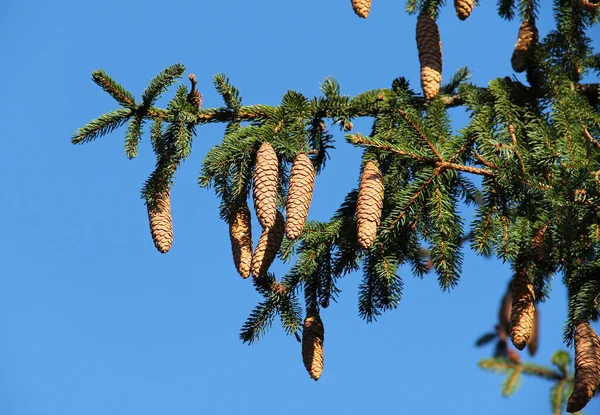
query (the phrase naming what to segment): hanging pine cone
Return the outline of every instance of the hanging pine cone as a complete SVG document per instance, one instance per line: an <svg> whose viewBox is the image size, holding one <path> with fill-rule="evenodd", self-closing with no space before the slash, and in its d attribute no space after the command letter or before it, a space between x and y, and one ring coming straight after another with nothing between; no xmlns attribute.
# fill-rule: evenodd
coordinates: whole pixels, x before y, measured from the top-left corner
<svg viewBox="0 0 600 415"><path fill-rule="evenodd" d="M573 392L569 398L567 408L567 412L577 412L584 408L596 391L600 377L600 339L589 323L588 321L577 323L575 331L575 365L574 388Z"/></svg>
<svg viewBox="0 0 600 415"><path fill-rule="evenodd" d="M526 271L518 270L514 276L511 285L512 305L510 321L510 337L515 347L520 350L524 349L531 335L533 327L534 313L535 308L534 303L535 298L533 285L530 281Z"/></svg>
<svg viewBox="0 0 600 415"><path fill-rule="evenodd" d="M265 141L261 146L256 155L256 161L253 179L253 196L255 208L258 220L263 228L269 228L274 225L276 217L277 189L278 185L278 161L277 156L271 144Z"/></svg>
<svg viewBox="0 0 600 415"><path fill-rule="evenodd" d="M312 379L317 380L321 377L324 364L323 354L324 332L324 327L318 312L317 310L308 310L307 315L304 322L302 340L302 355L304 365Z"/></svg>
<svg viewBox="0 0 600 415"><path fill-rule="evenodd" d="M421 70L421 83L425 98L430 99L434 98L438 93L441 84L442 76L442 54L439 30L437 24L433 18L427 15L420 15L417 21L416 30L416 38L420 64Z"/></svg>
<svg viewBox="0 0 600 415"><path fill-rule="evenodd" d="M173 230L170 206L170 189L167 187L165 191L161 194L157 195L152 203L147 203L147 208L152 238L155 245L159 252L164 253L168 252L173 242Z"/></svg>
<svg viewBox="0 0 600 415"><path fill-rule="evenodd" d="M535 308L534 311L533 325L531 335L527 343L527 348L529 355L533 357L536 353L539 345L539 312L537 308Z"/></svg>
<svg viewBox="0 0 600 415"><path fill-rule="evenodd" d="M519 29L518 38L511 60L512 67L515 72L522 72L526 70L529 65L533 51L538 41L538 31L535 25L535 21L533 20L523 21Z"/></svg>
<svg viewBox="0 0 600 415"><path fill-rule="evenodd" d="M351 0L353 11L360 17L365 19L369 16L372 0Z"/></svg>
<svg viewBox="0 0 600 415"><path fill-rule="evenodd" d="M471 13L474 6L474 0L454 0L454 4L456 12L457 15L460 20L466 20L469 16Z"/></svg>
<svg viewBox="0 0 600 415"><path fill-rule="evenodd" d="M238 208L229 224L229 231L234 263L238 272L243 278L247 278L250 274L252 259L252 253L251 216L250 211L246 203L245 203Z"/></svg>
<svg viewBox="0 0 600 415"><path fill-rule="evenodd" d="M579 0L578 3L580 8L581 8L587 11L594 12L597 10L600 3L600 1L596 0Z"/></svg>
<svg viewBox="0 0 600 415"><path fill-rule="evenodd" d="M371 246L374 242L380 222L384 195L384 190L383 179L381 173L373 161L369 161L365 166L361 176L357 201L357 216L358 236L359 244L365 249Z"/></svg>
<svg viewBox="0 0 600 415"><path fill-rule="evenodd" d="M302 153L295 158L291 171L287 203L287 211L286 234L289 239L293 240L301 235L306 220L312 197L312 193L314 188L315 173L313 165L307 155Z"/></svg>
<svg viewBox="0 0 600 415"><path fill-rule="evenodd" d="M275 258L283 240L285 227L283 215L278 211L276 211L276 219L274 225L270 228L265 228L262 233L252 258L252 264L251 268L253 277L256 278L267 271Z"/></svg>

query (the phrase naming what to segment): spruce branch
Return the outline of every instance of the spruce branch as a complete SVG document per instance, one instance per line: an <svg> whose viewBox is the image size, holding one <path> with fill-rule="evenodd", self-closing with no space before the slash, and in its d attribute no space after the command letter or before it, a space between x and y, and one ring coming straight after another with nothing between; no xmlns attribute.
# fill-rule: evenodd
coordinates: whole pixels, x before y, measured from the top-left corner
<svg viewBox="0 0 600 415"><path fill-rule="evenodd" d="M80 128L74 133L71 139L73 144L81 144L92 141L99 137L106 135L123 125L133 114L132 110L128 108L120 108L104 114Z"/></svg>
<svg viewBox="0 0 600 415"><path fill-rule="evenodd" d="M135 100L132 94L115 81L101 69L93 71L92 76L93 81L116 100L120 104L124 107L135 108Z"/></svg>

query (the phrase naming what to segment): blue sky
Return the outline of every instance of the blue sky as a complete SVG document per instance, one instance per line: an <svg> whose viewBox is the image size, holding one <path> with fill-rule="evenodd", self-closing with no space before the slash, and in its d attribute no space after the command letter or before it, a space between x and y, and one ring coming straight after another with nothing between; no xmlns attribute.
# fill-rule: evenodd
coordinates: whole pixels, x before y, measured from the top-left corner
<svg viewBox="0 0 600 415"><path fill-rule="evenodd" d="M101 67L138 97L154 74L178 61L197 77L206 108L223 105L211 84L213 75L224 71L240 90L245 103L277 104L289 88L313 97L325 76L335 75L347 95L390 85L395 76L405 76L419 90L417 53L414 38L415 18L404 14L404 2L375 0L368 20L356 18L347 0L287 2L273 0L204 2L194 1L4 1L0 16L0 76L4 81L0 111L1 142L0 163L3 178L0 298L0 412L4 415L189 414L262 413L267 414L352 413L550 414L547 382L527 378L518 394L506 400L500 394L501 377L481 371L475 363L491 353L491 348L475 349L474 340L494 324L498 302L511 274L508 266L467 253L461 284L450 293L440 292L434 274L417 280L404 268L404 295L399 308L370 325L359 319L356 294L361 274L351 274L341 284L341 300L322 313L325 326L325 368L320 382L311 381L302 364L299 344L275 323L270 333L251 348L238 340L239 329L258 300L250 281L243 281L233 268L226 225L218 220L218 203L212 191L197 188L197 178L203 155L222 138L223 125L201 126L192 154L179 171L171 197L176 240L168 255L160 255L151 243L145 207L138 193L155 161L146 138L137 159L129 161L123 151L124 128L85 146L73 146L69 139L75 129L118 105L89 79L92 71ZM495 15L495 1L483 1L466 22L458 21L450 4L440 17L445 80L464 64L473 70L473 81L484 86L492 77L511 75L510 58L520 23L503 21ZM318 177L309 218L327 220L358 179L360 150L350 147L338 133L338 144L323 174ZM566 310L565 292L557 277L551 299L541 306L541 346L534 361L545 364L559 347ZM538 25L542 36L553 26L549 8L544 9ZM356 120L356 132L369 133L369 120ZM587 414L599 413L600 399L588 404ZM461 109L454 109L457 126L466 121ZM272 269L281 277L288 267L277 262Z"/></svg>

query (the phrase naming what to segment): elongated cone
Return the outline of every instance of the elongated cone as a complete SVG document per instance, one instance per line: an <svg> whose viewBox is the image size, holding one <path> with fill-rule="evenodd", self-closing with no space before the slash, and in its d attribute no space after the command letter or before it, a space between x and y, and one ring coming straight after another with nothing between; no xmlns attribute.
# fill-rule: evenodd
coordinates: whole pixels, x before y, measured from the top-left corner
<svg viewBox="0 0 600 415"><path fill-rule="evenodd" d="M251 229L251 215L248 207L245 203L238 208L229 224L229 231L234 263L239 274L244 278L248 278L250 274L253 252Z"/></svg>
<svg viewBox="0 0 600 415"><path fill-rule="evenodd" d="M371 246L374 242L380 222L384 195L384 190L383 179L381 173L373 161L369 161L365 166L360 180L359 191L357 201L357 216L358 238L359 244L365 249Z"/></svg>
<svg viewBox="0 0 600 415"><path fill-rule="evenodd" d="M600 3L600 1L596 0L579 0L578 3L580 8L581 8L587 11L593 12L597 10Z"/></svg>
<svg viewBox="0 0 600 415"><path fill-rule="evenodd" d="M317 380L321 377L324 364L323 354L324 332L324 327L319 314L317 310L309 310L304 322L302 340L302 355L304 365L312 379Z"/></svg>
<svg viewBox="0 0 600 415"><path fill-rule="evenodd" d="M278 211L276 211L276 220L274 224L271 228L265 228L262 233L252 258L252 266L251 268L253 277L257 278L262 274L267 271L275 258L283 240L285 227L283 215Z"/></svg>
<svg viewBox="0 0 600 415"><path fill-rule="evenodd" d="M589 401L594 395L600 380L600 338L587 321L577 324L575 332L575 365L574 388L573 392L569 398L567 408L567 412L577 412L584 408Z"/></svg>
<svg viewBox="0 0 600 415"><path fill-rule="evenodd" d="M160 195L158 195L153 203L147 203L147 208L151 233L153 241L159 252L164 253L168 252L173 242L173 229L171 212L170 207L170 189L167 187L165 191Z"/></svg>
<svg viewBox="0 0 600 415"><path fill-rule="evenodd" d="M263 228L269 228L274 225L276 217L277 189L278 183L278 161L277 156L271 144L265 141L261 146L257 153L254 173L253 178L253 196L255 208L258 220Z"/></svg>
<svg viewBox="0 0 600 415"><path fill-rule="evenodd" d="M537 308L535 308L534 313L533 325L531 334L529 339L527 343L527 347L529 355L533 357L536 353L539 345L539 312Z"/></svg>
<svg viewBox="0 0 600 415"><path fill-rule="evenodd" d="M314 187L315 173L313 165L311 161L306 154L299 154L295 159L291 171L287 202L286 233L287 237L292 240L300 236L304 227L311 201Z"/></svg>
<svg viewBox="0 0 600 415"><path fill-rule="evenodd" d="M512 305L510 323L510 337L515 347L520 350L524 349L528 342L533 329L534 311L535 308L534 303L535 298L533 285L530 281L526 271L524 270L517 270L513 278L511 285Z"/></svg>
<svg viewBox="0 0 600 415"><path fill-rule="evenodd" d="M474 6L474 0L454 0L454 4L457 16L458 16L460 20L466 20L469 16L471 13Z"/></svg>
<svg viewBox="0 0 600 415"><path fill-rule="evenodd" d="M515 72L522 72L526 70L529 64L533 50L538 41L538 31L533 20L526 21L523 21L519 29L518 38L517 42L515 46L511 60L512 67Z"/></svg>
<svg viewBox="0 0 600 415"><path fill-rule="evenodd" d="M424 95L426 99L433 99L438 93L442 79L442 53L440 36L437 24L433 18L427 15L420 15L417 21L416 30L416 38L420 64L421 70L421 83Z"/></svg>
<svg viewBox="0 0 600 415"><path fill-rule="evenodd" d="M189 102L197 108L200 109L202 105L202 95L196 88L197 82L196 78L194 74L190 74L189 79L192 85L192 87L187 97L188 102Z"/></svg>
<svg viewBox="0 0 600 415"><path fill-rule="evenodd" d="M360 17L365 19L369 16L372 0L351 0L353 11Z"/></svg>

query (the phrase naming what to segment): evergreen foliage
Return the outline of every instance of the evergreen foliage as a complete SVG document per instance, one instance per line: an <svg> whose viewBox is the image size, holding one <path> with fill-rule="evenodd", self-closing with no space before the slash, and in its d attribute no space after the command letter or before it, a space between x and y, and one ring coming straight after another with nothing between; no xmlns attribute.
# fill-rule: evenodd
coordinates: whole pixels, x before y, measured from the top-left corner
<svg viewBox="0 0 600 415"><path fill-rule="evenodd" d="M71 141L76 144L92 141L131 121L125 135L126 156L135 158L145 123L150 123L150 139L157 163L141 193L149 206L171 185L178 166L190 153L197 126L218 121L227 124L223 140L209 151L202 164L199 186L213 189L220 200L220 218L229 223L237 210L250 198L257 149L265 142L272 144L279 161L278 208L285 209L291 163L300 152L308 154L317 174L323 170L334 141L327 129L327 122L347 132L353 130L352 120L361 117L373 118L372 131L345 135L348 143L363 148L362 164L373 160L382 172L385 195L375 242L364 250L357 240L356 212L358 189L351 189L339 208L327 222L308 220L300 237L293 241L284 238L278 254L283 261L296 260L287 274L278 279L268 271L252 277L255 288L264 297L243 324L240 339L251 344L263 336L278 315L285 332L299 337L303 321L300 293L307 311L328 307L339 293L336 283L347 274L362 268L363 277L359 289L359 315L369 322L399 305L402 293L401 265L409 265L415 277L434 269L442 291L454 288L460 281L465 240L474 252L507 261L534 286L536 303L547 299L553 275L560 275L569 292L569 309L564 332L565 343L571 346L577 322L598 320L600 311L600 121L598 84L581 84L582 76L592 72L600 74L600 55L592 51L588 34L599 23L598 9L585 9L570 0L553 0L556 27L537 43L526 68L529 86L507 76L493 79L484 87L469 83L469 69L461 67L432 100L415 93L405 78L394 79L390 88L367 91L354 97L343 95L336 79L326 77L321 86L321 95L310 99L295 91L288 91L277 106L243 105L240 93L223 73L215 76L214 83L226 106L202 109L190 103L188 88L180 84L166 109L154 107L157 100L184 72L183 65L175 64L154 77L142 95L141 102L100 69L91 78L121 105L77 130ZM516 392L524 375L533 375L553 381L550 400L554 413L560 414L573 387L569 356L562 351L552 357L556 369L522 363L504 355L480 361L481 368L506 375L501 391L507 396ZM498 0L498 14L505 19L535 20L541 2L533 0ZM407 13L437 17L445 2L440 0L407 0ZM449 108L463 106L471 119L460 131L452 131ZM463 203L476 205L476 216L470 220L461 216L460 208ZM489 332L477 342L480 346L496 338Z"/></svg>

